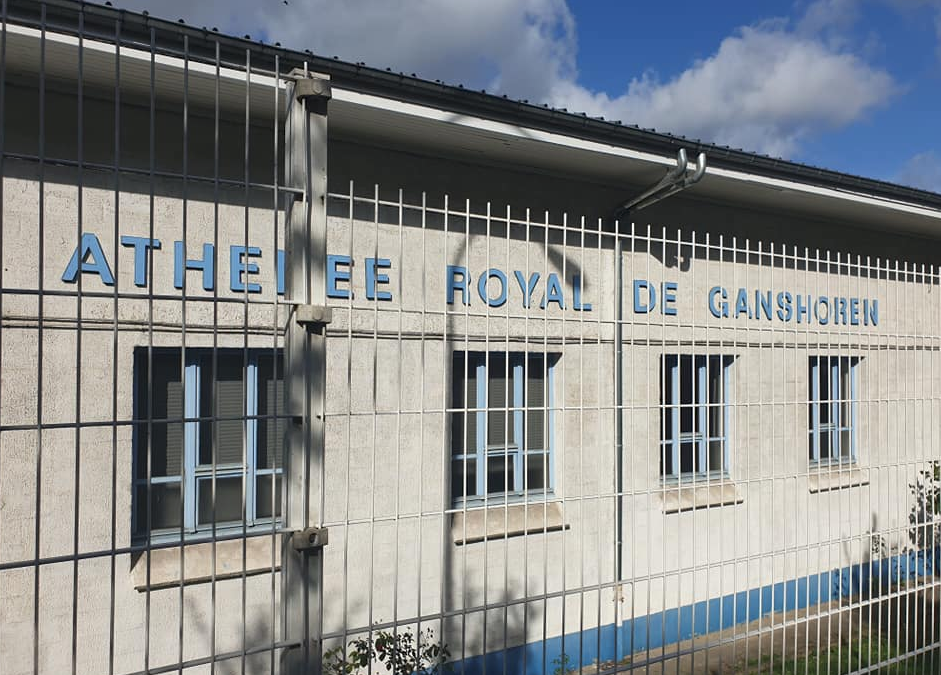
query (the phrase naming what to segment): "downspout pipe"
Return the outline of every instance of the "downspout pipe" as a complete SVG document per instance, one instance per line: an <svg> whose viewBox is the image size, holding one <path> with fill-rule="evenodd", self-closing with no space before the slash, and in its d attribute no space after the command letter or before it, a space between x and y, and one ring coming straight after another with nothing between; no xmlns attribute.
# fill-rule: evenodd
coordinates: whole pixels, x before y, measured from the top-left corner
<svg viewBox="0 0 941 675"><path fill-rule="evenodd" d="M681 148L677 155L677 165L669 170L660 181L635 197L623 203L615 212L615 218L628 211L636 211L642 209L677 193L699 182L705 174L707 163L705 153L699 153L695 168L691 172L688 163L686 150Z"/></svg>
<svg viewBox="0 0 941 675"><path fill-rule="evenodd" d="M617 509L616 518L616 581L619 585L623 578L623 553L624 543L623 509L624 491L623 461L624 443L623 416L623 367L624 363L623 344L623 245L620 238L616 237L615 249L616 263L615 386L616 428L615 432ZM627 214L640 210L680 192L699 182L706 172L707 162L705 152L698 155L695 168L690 170L685 149L680 149L677 154L677 165L669 170L660 181L635 197L621 204L614 212L615 220Z"/></svg>

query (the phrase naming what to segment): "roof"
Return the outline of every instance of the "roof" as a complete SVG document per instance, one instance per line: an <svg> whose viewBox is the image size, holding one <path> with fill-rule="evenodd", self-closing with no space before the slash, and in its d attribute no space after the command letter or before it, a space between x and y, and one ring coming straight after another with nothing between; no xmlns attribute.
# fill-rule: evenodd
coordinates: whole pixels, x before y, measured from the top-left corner
<svg viewBox="0 0 941 675"><path fill-rule="evenodd" d="M329 75L334 87L504 123L662 156L672 159L680 147L692 154L706 152L711 169L724 169L774 179L851 192L936 210L941 208L941 194L790 161L566 111L418 77L321 56L225 34L208 27L200 28L111 7L69 0L45 0L47 30L76 34L80 16L85 36L113 42L118 29L122 44L179 56L185 39L189 59L215 62L217 50L222 64L244 64L249 54L253 68L286 73L298 66ZM11 22L39 25L41 6L33 0L9 0L7 14Z"/></svg>

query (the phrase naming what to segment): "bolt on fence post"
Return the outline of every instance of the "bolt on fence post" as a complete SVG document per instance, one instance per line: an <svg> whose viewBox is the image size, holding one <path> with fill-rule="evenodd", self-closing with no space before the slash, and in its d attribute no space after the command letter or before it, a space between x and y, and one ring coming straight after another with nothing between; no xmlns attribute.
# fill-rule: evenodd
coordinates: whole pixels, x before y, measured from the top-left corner
<svg viewBox="0 0 941 675"><path fill-rule="evenodd" d="M300 644L284 650L281 671L286 675L321 673L322 562L322 548L326 543L326 532L322 527L325 384L325 326L330 320L325 294L327 166L327 106L331 93L329 79L297 69L289 74L285 128L285 184L288 189L285 207L285 291L291 307L285 334L286 364L284 376L286 411L290 418L285 441L284 476L284 537L282 545L282 620L284 640Z"/></svg>

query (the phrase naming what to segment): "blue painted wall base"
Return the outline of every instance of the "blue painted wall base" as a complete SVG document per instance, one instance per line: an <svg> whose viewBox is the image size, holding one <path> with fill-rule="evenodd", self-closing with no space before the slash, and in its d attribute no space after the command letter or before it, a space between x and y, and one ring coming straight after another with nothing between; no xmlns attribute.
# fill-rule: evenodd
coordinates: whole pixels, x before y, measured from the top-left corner
<svg viewBox="0 0 941 675"><path fill-rule="evenodd" d="M562 654L568 657L567 667L572 668L597 662L620 660L635 652L659 648L685 640L753 621L769 614L803 608L838 598L887 590L891 584L920 576L930 575L941 569L941 547L932 551L917 551L808 576L702 601L689 605L627 620L620 625L610 624L465 659L455 664L455 672L467 675L503 674L550 675L561 670Z"/></svg>

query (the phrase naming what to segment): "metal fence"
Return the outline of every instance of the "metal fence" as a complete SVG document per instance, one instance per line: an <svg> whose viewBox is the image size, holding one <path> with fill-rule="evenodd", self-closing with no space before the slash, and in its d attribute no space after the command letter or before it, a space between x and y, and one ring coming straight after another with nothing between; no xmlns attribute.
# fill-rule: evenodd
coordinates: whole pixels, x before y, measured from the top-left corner
<svg viewBox="0 0 941 675"><path fill-rule="evenodd" d="M401 187L327 180L330 80L275 50L116 11L66 2L3 2L0 48L0 673L321 672L384 672L391 659L411 656L401 673L446 663L458 673L675 672L936 672L941 665L937 571L941 476L941 302L937 267L860 252L817 249L812 228L785 234L786 244L722 235L722 227L651 227L635 216L597 220L426 191L420 170L405 172Z"/></svg>
<svg viewBox="0 0 941 675"><path fill-rule="evenodd" d="M298 194L283 184L284 132L284 87L281 72L256 72L251 48L236 59L221 41L192 53L188 34L167 45L158 26L64 3L4 3L0 46L2 118L2 372L0 418L3 515L0 530L0 664L3 673L54 672L92 673L171 672L207 664L212 672L274 671L282 650L301 643L281 629L280 572L282 561L283 334L289 308L282 302L278 252L284 250L284 196Z"/></svg>

